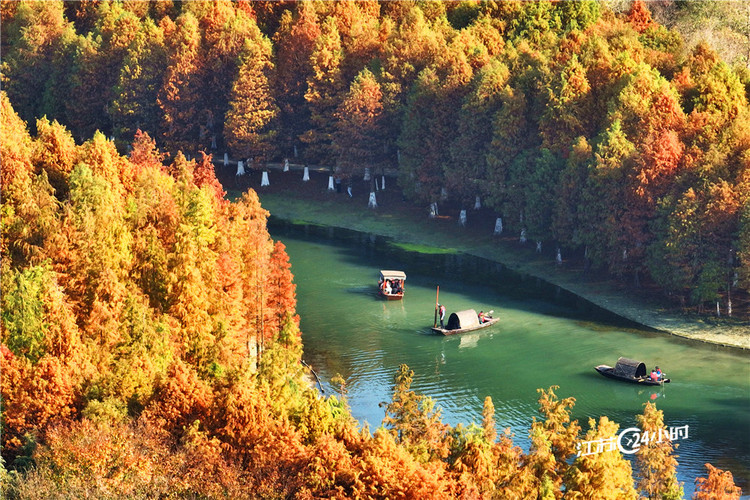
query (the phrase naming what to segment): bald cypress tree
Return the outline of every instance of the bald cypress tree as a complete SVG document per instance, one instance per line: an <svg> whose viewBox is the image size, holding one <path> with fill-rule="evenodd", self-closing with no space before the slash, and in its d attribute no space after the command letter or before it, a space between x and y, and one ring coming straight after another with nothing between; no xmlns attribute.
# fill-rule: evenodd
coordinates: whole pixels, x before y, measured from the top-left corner
<svg viewBox="0 0 750 500"><path fill-rule="evenodd" d="M337 161L345 176L351 176L367 167L372 168L382 163L384 159L384 149L385 139L383 107L383 94L379 83L371 71L364 69L350 86L348 93L336 111L336 130L334 134L337 156Z"/></svg>
<svg viewBox="0 0 750 500"><path fill-rule="evenodd" d="M161 112L157 100L164 78L164 74L167 64L167 56L163 28L154 24L151 19L146 19L137 33L124 58L114 92L114 99L110 107L113 121L113 132L119 137L127 139L135 137L137 130L143 130L155 138L158 131Z"/></svg>
<svg viewBox="0 0 750 500"><path fill-rule="evenodd" d="M275 96L280 109L281 133L279 139L283 153L289 156L296 146L301 146L299 137L310 129L310 109L305 97L308 82L313 73L310 58L321 32L316 12L316 3L306 0L294 3L296 8L294 12L286 11L281 16L280 26L273 39L276 50L276 79L273 86ZM298 147L297 154L301 153Z"/></svg>
<svg viewBox="0 0 750 500"><path fill-rule="evenodd" d="M161 136L167 149L173 153L179 150L191 151L198 141L199 135L199 102L200 98L199 91L200 62L199 58L200 38L198 23L193 14L185 13L180 16L175 23L169 22L165 23L165 38L167 42L167 66L164 77L164 81L159 93L157 100L162 113L161 122Z"/></svg>
<svg viewBox="0 0 750 500"><path fill-rule="evenodd" d="M313 71L308 80L305 98L309 105L311 114L310 119L311 127L302 134L301 139L306 145L306 158L313 162L332 164L334 160L333 142L334 126L335 122L333 117L347 90L347 86L342 75L341 66L344 56L340 37L334 18L329 18L321 27L322 33L316 42L314 50L311 55L311 62Z"/></svg>
<svg viewBox="0 0 750 500"><path fill-rule="evenodd" d="M256 41L246 40L239 71L230 95L230 106L227 114L225 136L228 145L235 156L242 158L251 158L262 163L267 161L273 149L274 139L277 134L276 121L279 111L271 95L267 73L272 69L270 42L260 35Z"/></svg>
<svg viewBox="0 0 750 500"><path fill-rule="evenodd" d="M683 489L676 476L677 461L672 450L677 447L671 441L664 423L663 411L657 410L655 406L647 401L642 415L637 415L636 419L641 430L641 445L636 455L636 461L639 471L638 489L645 493L646 498L658 498L664 500L674 500L683 498Z"/></svg>

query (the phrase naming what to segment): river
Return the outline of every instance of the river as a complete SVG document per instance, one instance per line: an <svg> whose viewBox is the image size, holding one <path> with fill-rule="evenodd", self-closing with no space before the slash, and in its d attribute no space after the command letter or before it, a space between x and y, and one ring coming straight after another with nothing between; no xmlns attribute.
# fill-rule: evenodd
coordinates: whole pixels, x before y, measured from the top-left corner
<svg viewBox="0 0 750 500"><path fill-rule="evenodd" d="M606 415L623 429L636 426L635 416L649 400L664 412L665 426L688 428L678 441L678 479L684 483L686 499L692 495L695 477L706 476L704 462L732 472L736 482L747 493L750 476L750 353L687 340L659 332L649 331L619 319L538 279L510 274L499 265L459 255L409 252L377 237L341 230L275 222L270 225L271 235L286 244L295 277L305 359L319 375L326 396L335 392L329 380L339 373L345 378L348 400L353 416L374 431L382 422L385 402L391 401L394 374L403 362L415 372L412 389L435 399L445 424L480 424L484 397L492 396L499 429L511 428L514 443L528 451L528 433L533 417L538 417L537 389L557 385L558 398L576 397L573 415L588 430L588 419ZM438 284L440 299L449 312L470 308L494 312L502 321L486 330L446 338L431 333ZM597 364L614 365L619 356L642 360L650 368L658 364L673 382L661 388L645 388L604 378L592 369ZM407 272L406 291L403 301L384 301L375 293L379 269L398 269Z"/></svg>

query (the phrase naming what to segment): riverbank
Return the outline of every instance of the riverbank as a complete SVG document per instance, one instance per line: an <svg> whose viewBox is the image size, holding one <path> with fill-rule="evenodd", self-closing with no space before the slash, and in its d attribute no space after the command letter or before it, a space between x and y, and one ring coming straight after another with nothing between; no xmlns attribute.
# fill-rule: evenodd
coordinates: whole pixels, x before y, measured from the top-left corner
<svg viewBox="0 0 750 500"><path fill-rule="evenodd" d="M256 190L265 209L277 218L345 228L385 236L415 248L432 247L469 254L499 262L513 270L541 278L588 300L596 305L637 323L662 332L703 342L750 350L750 322L745 318L717 318L687 314L662 299L657 290L646 287L634 289L599 273L585 272L581 261L562 255L562 263L557 263L555 249L544 247L540 253L532 242L521 244L517 235L493 235L495 217L488 209L468 210L466 226L458 225L458 208L441 207L440 217L428 218L428 207L417 207L405 202L395 187L395 179L386 178L386 189L377 191L377 208L368 208L369 182L357 181L353 183L351 196L328 189L328 174L323 171L311 171L309 181L303 181L302 170L293 168L289 171L270 170L268 186L261 186L261 173L249 171L245 176L235 177L236 167L217 167L217 174L231 198L249 188Z"/></svg>

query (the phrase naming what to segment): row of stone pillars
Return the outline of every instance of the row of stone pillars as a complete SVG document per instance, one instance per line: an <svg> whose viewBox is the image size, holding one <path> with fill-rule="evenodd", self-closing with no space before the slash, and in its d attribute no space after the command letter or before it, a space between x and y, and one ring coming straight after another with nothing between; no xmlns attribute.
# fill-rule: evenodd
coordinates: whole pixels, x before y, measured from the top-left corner
<svg viewBox="0 0 750 500"><path fill-rule="evenodd" d="M498 217L496 220L493 235L501 235L503 231L503 225L502 218ZM377 208L377 200L375 191L371 191L368 200L368 208ZM465 228L467 221L467 211L463 208L459 214L458 224ZM434 201L430 206L429 217L434 218L439 216L438 203ZM328 190L331 191L337 190L336 184L340 182L330 175L328 181ZM374 184L375 190L385 190L386 183L384 174L379 185L376 178ZM270 185L268 171L263 171L262 175L261 186L266 186ZM310 180L309 167L305 166L303 170L302 182L306 182ZM237 167L237 176L245 175L244 163L240 160ZM519 243L524 244L527 242L526 230L525 228L520 231ZM561 250L557 247L556 254L556 264L561 266L562 262ZM363 179L364 181L371 180L371 173L369 168L366 168ZM476 195L474 209L477 210L481 208L481 199ZM542 253L542 241L536 240L536 253ZM285 158L283 172L289 172L289 161ZM347 186L347 192L350 197L353 196L351 186ZM224 159L224 165L228 166L228 156L225 152Z"/></svg>

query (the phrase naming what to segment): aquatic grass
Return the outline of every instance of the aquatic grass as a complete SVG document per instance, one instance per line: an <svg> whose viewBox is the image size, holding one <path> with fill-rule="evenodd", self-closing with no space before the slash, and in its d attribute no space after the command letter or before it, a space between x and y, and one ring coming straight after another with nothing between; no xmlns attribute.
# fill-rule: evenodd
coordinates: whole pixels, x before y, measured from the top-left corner
<svg viewBox="0 0 750 500"><path fill-rule="evenodd" d="M432 246L416 244L395 242L389 240L388 245L394 247L410 252L432 255L451 254L459 254L458 250L454 248L441 248Z"/></svg>

